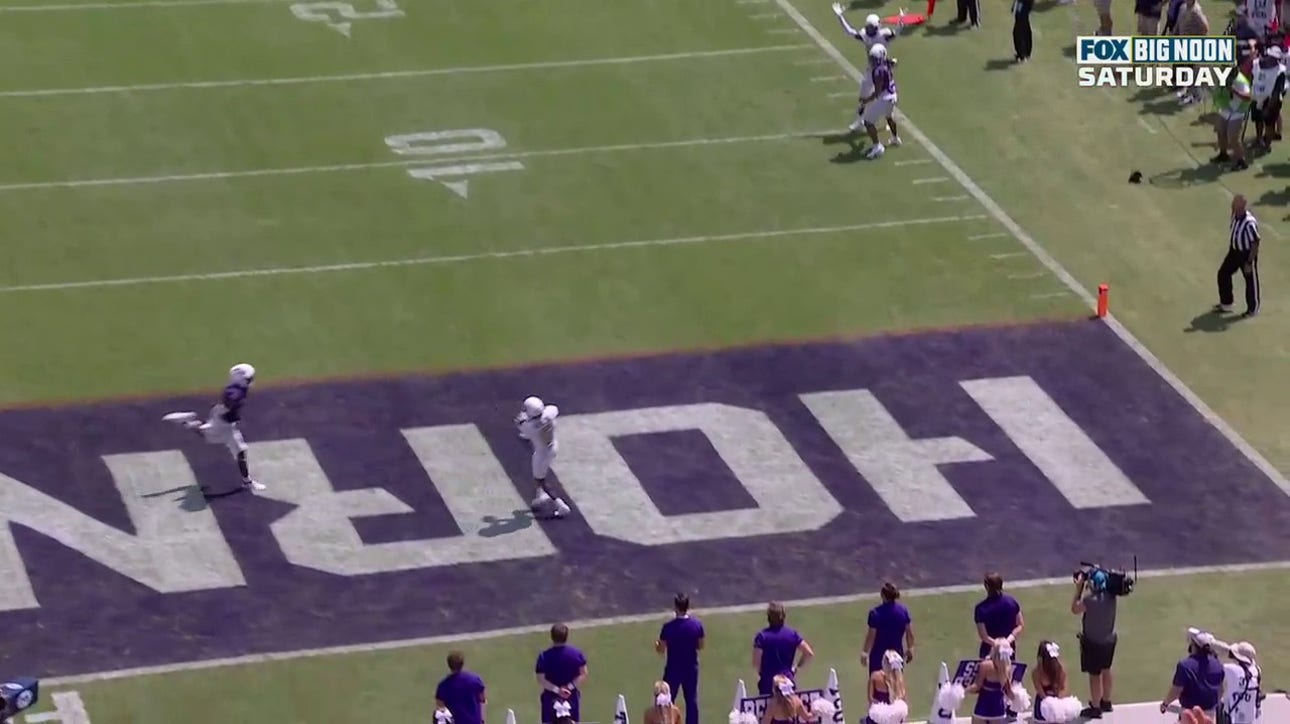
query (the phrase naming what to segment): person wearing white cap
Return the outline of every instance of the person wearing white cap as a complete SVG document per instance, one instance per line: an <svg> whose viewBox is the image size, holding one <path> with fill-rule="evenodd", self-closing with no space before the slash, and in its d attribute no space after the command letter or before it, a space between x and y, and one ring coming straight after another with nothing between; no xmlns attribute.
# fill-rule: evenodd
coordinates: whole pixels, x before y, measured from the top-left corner
<svg viewBox="0 0 1290 724"><path fill-rule="evenodd" d="M1261 690L1261 671L1256 661L1257 653L1253 645L1247 642L1239 642L1228 647L1228 654L1231 661L1224 664L1225 679L1222 709L1226 714L1225 721L1229 724L1256 724L1259 718Z"/></svg>
<svg viewBox="0 0 1290 724"><path fill-rule="evenodd" d="M570 508L562 498L550 494L545 480L558 453L558 442L556 436L556 422L559 412L556 406L546 404L537 396L530 396L523 401L521 410L515 419L520 438L529 442L532 449L531 468L537 495L531 503L531 508L538 512L552 503L554 507L552 515L558 519L570 514Z"/></svg>
<svg viewBox="0 0 1290 724"><path fill-rule="evenodd" d="M1255 127L1255 144L1269 151L1274 139L1286 89L1286 70L1284 66L1282 48L1274 45L1267 48L1252 68L1252 102L1250 118Z"/></svg>
<svg viewBox="0 0 1290 724"><path fill-rule="evenodd" d="M1214 649L1217 642L1211 634L1192 628L1187 631L1188 655L1178 662L1169 690L1160 705L1160 711L1163 715L1176 700L1184 711L1198 708L1207 715L1213 717L1222 698L1225 674L1222 662L1215 656Z"/></svg>

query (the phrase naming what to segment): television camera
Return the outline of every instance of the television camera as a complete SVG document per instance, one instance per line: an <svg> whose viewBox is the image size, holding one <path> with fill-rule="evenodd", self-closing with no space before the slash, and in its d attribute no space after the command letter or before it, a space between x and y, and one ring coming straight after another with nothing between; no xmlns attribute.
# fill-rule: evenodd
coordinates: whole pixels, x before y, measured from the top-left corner
<svg viewBox="0 0 1290 724"><path fill-rule="evenodd" d="M0 684L0 722L7 722L19 713L34 706L38 701L39 683L37 679L28 677L18 677Z"/></svg>
<svg viewBox="0 0 1290 724"><path fill-rule="evenodd" d="M1134 555L1133 562L1133 572L1129 573L1124 570L1108 568L1096 563L1081 561L1080 567L1073 572L1073 580L1078 583L1087 583L1096 591L1106 591L1117 597L1128 596L1133 592L1137 577L1137 559Z"/></svg>

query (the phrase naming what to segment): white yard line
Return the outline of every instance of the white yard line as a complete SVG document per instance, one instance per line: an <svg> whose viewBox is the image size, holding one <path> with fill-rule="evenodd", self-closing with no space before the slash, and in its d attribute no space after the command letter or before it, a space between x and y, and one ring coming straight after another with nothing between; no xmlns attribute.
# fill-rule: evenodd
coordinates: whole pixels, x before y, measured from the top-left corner
<svg viewBox="0 0 1290 724"><path fill-rule="evenodd" d="M1069 296L1071 292L1067 291L1060 291L1058 292L1035 294L1031 294L1030 299L1048 299Z"/></svg>
<svg viewBox="0 0 1290 724"><path fill-rule="evenodd" d="M485 155L474 155L410 158L379 162L245 170L146 176L0 184L0 193L35 190L159 184L185 182L342 172L415 166L437 166L456 161L506 160L677 148L777 141L818 136L821 132L794 133L720 138L705 138L658 142L507 152Z"/></svg>
<svg viewBox="0 0 1290 724"><path fill-rule="evenodd" d="M988 255L992 259L999 260L1018 257L1029 256L1028 252L1013 252L994 254Z"/></svg>
<svg viewBox="0 0 1290 724"><path fill-rule="evenodd" d="M550 623L477 632L274 653L256 654L234 657L41 679L42 686L46 689L136 677L301 659L323 656L336 656L483 640L519 635L539 634L549 631ZM1213 573L1234 573L1284 570L1290 567L1290 562L1209 566L1140 572L1138 577L1143 579ZM660 610L649 613L608 617L567 622L575 630L629 624L665 621L673 613ZM790 609L831 605L844 605L871 601L876 594L871 591L858 594L804 599L784 602ZM903 595L914 597L980 592L980 582L967 584L904 590ZM767 604L757 603L698 609L697 613L705 617L762 612ZM1009 589L1021 589L1048 586L1070 586L1070 576L1007 582Z"/></svg>
<svg viewBox="0 0 1290 724"><path fill-rule="evenodd" d="M798 34L801 32L796 28L782 28L778 29L769 29L764 32L772 34Z"/></svg>
<svg viewBox="0 0 1290 724"><path fill-rule="evenodd" d="M833 62L827 58L813 58L811 59L806 59L795 61L794 60L793 65L798 66L821 65L828 65ZM810 47L815 48L812 44Z"/></svg>
<svg viewBox="0 0 1290 724"><path fill-rule="evenodd" d="M1155 135L1158 133L1142 116L1137 116L1137 123L1145 130L1150 134Z"/></svg>
<svg viewBox="0 0 1290 724"><path fill-rule="evenodd" d="M751 15L751 19L756 20L761 20L778 19L783 18L783 14L776 12L771 13L762 13Z"/></svg>
<svg viewBox="0 0 1290 724"><path fill-rule="evenodd" d="M810 82L829 82L844 81L849 80L844 76L835 75L831 76L819 76L810 78Z"/></svg>
<svg viewBox="0 0 1290 724"><path fill-rule="evenodd" d="M888 221L836 226L754 231L719 235L711 235L550 247L446 256L426 256L377 261L322 265L235 270L226 272L92 280L6 286L0 286L0 294L192 282L259 277L363 271L386 268L451 264L638 248L690 245L787 237L795 237L878 230L903 227L955 223L985 219L986 215L961 215Z"/></svg>
<svg viewBox="0 0 1290 724"><path fill-rule="evenodd" d="M135 1L84 3L57 3L53 4L0 6L0 13L77 11L86 10L145 9L145 8L260 4L284 4L294 0L139 0Z"/></svg>
<svg viewBox="0 0 1290 724"><path fill-rule="evenodd" d="M971 198L967 195L957 195L955 196L950 196L932 197L931 201L938 202L952 202L963 201Z"/></svg>
<svg viewBox="0 0 1290 724"><path fill-rule="evenodd" d="M848 97L853 98L857 97L857 91L851 90L853 91L848 91L832 92L827 94L827 97L832 99L839 98Z"/></svg>
<svg viewBox="0 0 1290 724"><path fill-rule="evenodd" d="M920 185L947 182L951 180L947 177L932 177L930 178L926 178L916 179L911 182L915 185Z"/></svg>
<svg viewBox="0 0 1290 724"><path fill-rule="evenodd" d="M896 166L918 165L931 163L932 159L907 159L894 162Z"/></svg>
<svg viewBox="0 0 1290 724"><path fill-rule="evenodd" d="M172 90L234 88L265 86L279 86L464 75L471 74L637 64L786 52L814 47L808 44L791 44L649 55L475 66L469 66L316 76L179 82L129 85L113 85L72 88L58 88L0 91L0 98L11 98L130 93Z"/></svg>
<svg viewBox="0 0 1290 724"><path fill-rule="evenodd" d="M998 233L991 233L972 235L968 237L968 240L972 241L1006 237L1010 234L1000 232Z"/></svg>
<svg viewBox="0 0 1290 724"><path fill-rule="evenodd" d="M1025 280L1041 278L1047 275L1047 272L1041 272L1037 272L1020 274L1012 274L1008 275L1008 279L1015 280Z"/></svg>
<svg viewBox="0 0 1290 724"><path fill-rule="evenodd" d="M990 215L1005 228L1048 269L1054 274L1091 309L1097 304L1094 295L1008 215L996 201L992 198L898 108L896 115L903 131L916 141L982 205ZM1204 418L1276 485L1290 496L1290 482L1171 371L1124 326L1109 314L1104 321L1110 329ZM790 0L773 0L830 58L859 84L863 75L837 47L815 28Z"/></svg>

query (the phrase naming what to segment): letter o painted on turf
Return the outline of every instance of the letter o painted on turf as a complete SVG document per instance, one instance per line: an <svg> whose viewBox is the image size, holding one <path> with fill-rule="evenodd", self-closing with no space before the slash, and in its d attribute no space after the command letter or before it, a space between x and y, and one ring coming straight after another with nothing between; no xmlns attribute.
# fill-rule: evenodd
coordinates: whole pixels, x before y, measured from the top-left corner
<svg viewBox="0 0 1290 724"><path fill-rule="evenodd" d="M555 465L556 475L596 534L636 544L654 546L691 541L808 531L823 527L841 513L842 508L802 460L770 418L761 411L715 403L705 403L561 417L559 430L561 453ZM758 505L755 509L664 516L614 445L613 437L699 429Z"/></svg>

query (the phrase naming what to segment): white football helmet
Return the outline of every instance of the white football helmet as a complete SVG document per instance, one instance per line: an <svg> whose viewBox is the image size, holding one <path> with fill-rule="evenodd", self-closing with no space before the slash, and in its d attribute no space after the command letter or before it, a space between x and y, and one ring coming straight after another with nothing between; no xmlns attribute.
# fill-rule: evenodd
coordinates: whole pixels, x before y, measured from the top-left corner
<svg viewBox="0 0 1290 724"><path fill-rule="evenodd" d="M865 25L867 28L876 29L880 26L881 20L877 14L869 14L865 20Z"/></svg>
<svg viewBox="0 0 1290 724"><path fill-rule="evenodd" d="M229 372L230 383L243 383L249 386L254 382L256 371L252 365L245 363L239 363L231 368Z"/></svg>
<svg viewBox="0 0 1290 724"><path fill-rule="evenodd" d="M545 405L541 399L535 396L530 396L524 400L522 406L524 414L529 418L537 418L541 416Z"/></svg>
<svg viewBox="0 0 1290 724"><path fill-rule="evenodd" d="M884 44L874 44L869 52L869 56L872 61L876 61L885 60L887 57L887 51Z"/></svg>

